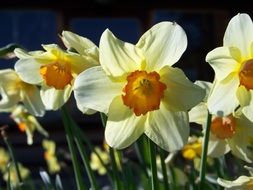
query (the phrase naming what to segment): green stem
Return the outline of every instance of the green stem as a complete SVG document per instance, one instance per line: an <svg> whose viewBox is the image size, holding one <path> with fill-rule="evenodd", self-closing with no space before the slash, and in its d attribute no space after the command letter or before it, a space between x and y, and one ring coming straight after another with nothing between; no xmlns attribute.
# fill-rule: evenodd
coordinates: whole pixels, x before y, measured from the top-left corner
<svg viewBox="0 0 253 190"><path fill-rule="evenodd" d="M113 174L114 180L114 182L115 190L119 190L121 189L120 186L120 182L118 172L118 170L115 157L115 153L113 148L109 147L109 152L111 161Z"/></svg>
<svg viewBox="0 0 253 190"><path fill-rule="evenodd" d="M153 190L157 190L158 188L158 182L157 173L156 156L156 148L154 143L148 138L149 150L149 155L151 167L151 189Z"/></svg>
<svg viewBox="0 0 253 190"><path fill-rule="evenodd" d="M114 149L110 147L109 148L109 153L111 161L112 166L112 170L114 181L115 190L119 190L121 189L120 186L120 182L118 174L118 169L116 163L115 155L114 153ZM104 113L100 113L102 124L104 128L106 127L107 117Z"/></svg>
<svg viewBox="0 0 253 190"><path fill-rule="evenodd" d="M211 125L211 123L212 115L208 112L207 120L206 125L204 136L203 146L201 158L200 174L199 179L200 177L200 190L203 190L204 189L205 181L206 165L207 160L208 144L209 140L209 136Z"/></svg>
<svg viewBox="0 0 253 190"><path fill-rule="evenodd" d="M13 148L6 135L5 132L2 131L3 134L4 132L3 138L6 145L8 149L8 151L10 155L12 161L14 165L17 176L19 183L20 184L22 183L22 179L18 165L17 161L16 160L15 154L14 153Z"/></svg>
<svg viewBox="0 0 253 190"><path fill-rule="evenodd" d="M166 165L165 162L165 153L161 148L159 152L160 153L161 165L163 175L164 189L165 190L169 190L168 178Z"/></svg>
<svg viewBox="0 0 253 190"><path fill-rule="evenodd" d="M80 140L81 139L75 138L76 143L82 159L86 169L90 183L91 183L92 190L96 190L100 189L98 187L97 181L96 183L95 177L93 171L92 171L89 163L90 163L87 155L83 148L83 146Z"/></svg>
<svg viewBox="0 0 253 190"><path fill-rule="evenodd" d="M68 117L71 123L71 125L73 132L76 136L76 137L82 141L86 144L87 144L87 145L91 152L94 152L103 166L106 170L108 175L109 175L109 178L113 177L112 176L111 172L109 170L108 166L106 165L101 157L92 144L84 133L71 117L70 118L69 114L65 117Z"/></svg>
<svg viewBox="0 0 253 190"><path fill-rule="evenodd" d="M79 164L77 157L77 153L74 144L74 140L72 132L70 127L71 125L71 124L68 117L68 113L65 107L63 106L61 110L62 116L63 121L66 134L67 141L69 149L70 149L71 157L74 169L75 177L77 185L78 190L84 190L88 189L86 188L82 179L80 163Z"/></svg>

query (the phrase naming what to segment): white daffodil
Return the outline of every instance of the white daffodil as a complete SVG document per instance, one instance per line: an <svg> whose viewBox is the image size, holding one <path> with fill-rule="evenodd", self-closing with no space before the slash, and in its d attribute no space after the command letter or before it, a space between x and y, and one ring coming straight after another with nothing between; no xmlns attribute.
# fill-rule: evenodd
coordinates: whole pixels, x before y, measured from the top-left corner
<svg viewBox="0 0 253 190"><path fill-rule="evenodd" d="M32 84L41 85L41 91L40 91L42 100L47 110L56 110L60 108L69 98L72 91L72 86L76 76L86 69L90 67L98 65L97 48L92 42L85 38L79 36L75 34L68 32L63 32L62 38L67 46L67 47L75 50L76 52L80 52L80 54L73 52L61 50L56 44L42 45L45 51L26 52L21 49L15 49L15 54L19 59L15 65L15 69L18 74L22 80L28 83Z"/></svg>
<svg viewBox="0 0 253 190"><path fill-rule="evenodd" d="M249 120L238 110L236 113L232 113L227 116L212 115L212 121L210 131L210 135L208 147L208 155L212 157L218 157L223 155L227 153L231 150L232 154L248 162L252 162L253 158L252 156L253 138L253 126L252 128L253 123ZM191 110L189 113L190 122L194 122L202 125L204 130L206 126L206 122L208 111L207 104L206 102L202 102ZM208 96L209 92L212 87L212 84L207 82L202 81L198 81L198 84L201 84L202 88L204 85Z"/></svg>
<svg viewBox="0 0 253 190"><path fill-rule="evenodd" d="M3 69L5 70L0 70L0 93L1 97L0 102L0 112L8 112L12 111L15 106L19 103L22 102L27 109L30 113L36 116L43 116L45 112L45 109L40 97L39 90L35 85L32 85L22 81L14 70L10 69Z"/></svg>
<svg viewBox="0 0 253 190"><path fill-rule="evenodd" d="M154 26L143 35L136 45L121 41L114 36L108 29L103 32L100 41L99 57L101 66L95 67L88 69L79 75L74 84L74 93L77 103L78 108L83 112L88 108L108 114L108 118L105 131L105 138L109 146L119 149L127 147L137 140L141 134L145 133L149 138L165 150L172 151L180 149L187 141L189 134L188 110L201 101L204 96L204 90L190 82L181 69L171 67L177 62L185 50L187 45L187 39L185 33L181 27L175 23L169 22L162 22Z"/></svg>
<svg viewBox="0 0 253 190"><path fill-rule="evenodd" d="M223 42L223 46L215 49L208 53L206 57L206 61L210 63L215 72L215 84L212 90L212 92L208 100L208 108L212 114L223 116L226 116L233 112L239 105L243 107L242 111L246 116L248 118L253 121L253 59L253 24L251 18L246 14L238 14L231 19L227 27L224 37Z"/></svg>
<svg viewBox="0 0 253 190"><path fill-rule="evenodd" d="M37 131L43 135L48 137L48 133L43 128L34 116L28 113L28 111L21 105L17 105L13 110L11 114L11 117L16 123L21 132L25 132L27 136L27 144L31 145L33 142L33 140L34 132Z"/></svg>
<svg viewBox="0 0 253 190"><path fill-rule="evenodd" d="M233 181L225 180L220 178L219 177L217 181L219 185L222 185L220 186L225 187L225 190L252 190L253 188L253 177L244 176L240 176L240 177Z"/></svg>

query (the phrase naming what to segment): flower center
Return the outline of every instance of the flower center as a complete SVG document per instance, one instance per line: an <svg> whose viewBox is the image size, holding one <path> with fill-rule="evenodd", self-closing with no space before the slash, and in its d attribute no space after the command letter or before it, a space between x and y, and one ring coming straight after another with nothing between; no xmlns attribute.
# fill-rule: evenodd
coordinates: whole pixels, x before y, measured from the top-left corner
<svg viewBox="0 0 253 190"><path fill-rule="evenodd" d="M130 108L133 108L133 110L136 116L140 116L141 114L145 115L148 111L151 111L159 109L161 99L163 98L164 94L164 90L166 89L166 85L163 83L159 81L160 77L160 75L156 72L147 73L146 71L140 71L139 70L132 72L127 78L127 83L123 90L124 95L123 93L122 97L124 104Z"/></svg>
<svg viewBox="0 0 253 190"><path fill-rule="evenodd" d="M71 74L71 69L69 65L67 64L63 64L56 62L54 63L53 63L46 65L40 67L40 73L48 86L54 87L54 88L59 90L63 90L66 85L70 84L73 78L73 77Z"/></svg>
<svg viewBox="0 0 253 190"><path fill-rule="evenodd" d="M226 117L216 117L212 120L211 127L211 131L217 138L221 139L232 138L235 133L236 128L236 124L235 119L232 115L230 115Z"/></svg>
<svg viewBox="0 0 253 190"><path fill-rule="evenodd" d="M253 89L253 59L252 59L245 61L243 64L242 68L239 73L240 85L246 86L244 87L248 90Z"/></svg>

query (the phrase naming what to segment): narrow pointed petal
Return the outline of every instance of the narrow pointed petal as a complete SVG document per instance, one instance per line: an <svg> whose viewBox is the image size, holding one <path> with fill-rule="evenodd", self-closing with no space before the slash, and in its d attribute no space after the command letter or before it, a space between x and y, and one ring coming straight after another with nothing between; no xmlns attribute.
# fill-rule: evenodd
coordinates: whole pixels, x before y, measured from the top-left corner
<svg viewBox="0 0 253 190"><path fill-rule="evenodd" d="M156 69L158 71L163 67L167 65L171 66L179 60L185 50L187 46L187 39L186 35L184 31L177 23L167 22L162 22L157 24L150 29L142 35L136 46L142 50L147 62L147 70L152 70Z"/></svg>
<svg viewBox="0 0 253 190"><path fill-rule="evenodd" d="M22 100L25 106L29 113L35 116L40 116L40 117L44 115L45 113L45 108L43 104L41 99L39 89L35 86L31 85L27 85L21 89L21 94Z"/></svg>
<svg viewBox="0 0 253 190"><path fill-rule="evenodd" d="M159 73L161 77L161 81L166 84L167 88L165 91L163 100L166 104L167 108L176 111L185 111L189 110L194 106L198 104L205 96L205 92L202 88L197 85L193 84L185 75L181 69L169 67L164 67Z"/></svg>
<svg viewBox="0 0 253 190"><path fill-rule="evenodd" d="M140 67L143 61L143 58L139 55L141 55L140 50L134 46L134 45L120 40L115 37L110 30L106 29L103 33L101 37L99 46L100 52L99 58L100 62L101 65L107 74L107 75L111 75L117 77L117 76L121 76L127 73L132 72L138 69L140 69Z"/></svg>
<svg viewBox="0 0 253 190"><path fill-rule="evenodd" d="M121 96L117 96L112 102L109 109L108 119L106 125L105 134L105 138L108 145L114 148L118 149L122 149L127 147L137 140L144 131L144 125L146 118L146 116L140 116L138 117L134 115L133 111L124 105Z"/></svg>
<svg viewBox="0 0 253 190"><path fill-rule="evenodd" d="M45 86L42 86L42 88L40 92L41 98L44 105L47 111L48 110L56 110L58 109L66 103L70 96L72 91L72 87L69 85L68 85L63 89L65 90L58 90L54 88L50 88Z"/></svg>
<svg viewBox="0 0 253 190"><path fill-rule="evenodd" d="M216 81L213 88L210 96L207 103L210 113L215 115L224 116L231 114L239 104L239 102L236 96L236 92L239 85L239 78L234 77L229 81L226 83L221 83Z"/></svg>
<svg viewBox="0 0 253 190"><path fill-rule="evenodd" d="M234 47L218 47L207 54L206 59L206 60L214 70L216 75L216 79L220 81L221 81L227 77L231 72L235 72L238 68L239 63L240 65L241 57L240 51L238 48Z"/></svg>
<svg viewBox="0 0 253 190"><path fill-rule="evenodd" d="M251 18L246 14L238 14L231 19L229 23L225 33L223 43L224 41L224 46L231 46L236 47L240 49L243 57L249 57L251 54L251 45L253 37L253 26Z"/></svg>
<svg viewBox="0 0 253 190"><path fill-rule="evenodd" d="M98 49L94 43L87 38L80 36L72 32L68 31L63 31L62 34L62 39L64 43L64 45L68 48L73 48L81 55L87 55L87 49L91 49L96 48L95 54L92 55L95 56L98 58L99 54Z"/></svg>
<svg viewBox="0 0 253 190"><path fill-rule="evenodd" d="M189 125L188 116L187 112L172 112L167 109L166 108L164 104L162 103L159 110L148 113L150 114L147 122L146 123L145 130L145 134L154 142L159 146L165 150L170 152L178 150L182 148L187 142L189 135Z"/></svg>
<svg viewBox="0 0 253 190"><path fill-rule="evenodd" d="M227 189L232 190L244 190L248 189L247 184L249 184L253 179L253 177L241 176L236 179L237 180L232 181L221 179L223 178L218 178L217 183L218 181L218 185L219 184Z"/></svg>
<svg viewBox="0 0 253 190"><path fill-rule="evenodd" d="M83 112L86 112L87 108L102 112L107 114L110 105L113 99L114 98L122 93L124 83L111 80L105 73L102 68L103 67L97 66L99 67L95 67L88 69L80 74L76 79L74 85L74 94L79 110Z"/></svg>

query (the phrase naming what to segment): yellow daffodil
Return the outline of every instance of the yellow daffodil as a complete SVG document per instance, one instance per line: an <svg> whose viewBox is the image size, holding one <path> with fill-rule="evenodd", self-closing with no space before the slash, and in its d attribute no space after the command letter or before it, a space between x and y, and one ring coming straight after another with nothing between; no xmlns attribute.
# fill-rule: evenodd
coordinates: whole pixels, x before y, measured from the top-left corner
<svg viewBox="0 0 253 190"><path fill-rule="evenodd" d="M208 155L214 157L218 157L223 155L227 153L231 150L234 155L250 163L253 159L252 149L253 145L253 126L252 128L253 123L249 120L238 110L237 112L229 114L228 116L224 116L212 115L212 121L210 131L210 135L208 149ZM205 128L206 124L207 112L207 106L206 102L202 102L191 110L189 113L190 122L194 122L200 124ZM212 87L212 83L200 82L200 80L198 84L202 83L202 88L204 85L208 93Z"/></svg>
<svg viewBox="0 0 253 190"><path fill-rule="evenodd" d="M208 100L208 108L212 114L222 116L226 116L233 112L239 105L243 107L242 111L246 116L249 120L253 121L253 59L253 24L251 18L246 14L238 14L231 19L227 27L223 40L223 46L215 49L208 53L206 57L206 61L210 63L215 72L215 81L213 89L211 94Z"/></svg>
<svg viewBox="0 0 253 190"><path fill-rule="evenodd" d="M10 181L11 185L16 186L18 185L19 181L14 164L11 164L7 171L3 174L3 178L7 183L8 179L9 177L10 179ZM22 180L25 180L30 174L30 173L29 169L25 167L20 163L18 163L18 165L20 173Z"/></svg>
<svg viewBox="0 0 253 190"><path fill-rule="evenodd" d="M110 157L108 151L105 150L105 151L98 147L95 148L96 153L94 152L92 152L90 157L91 159L90 165L92 170L97 171L99 175L105 175L106 173L106 169L101 162L97 155L98 153L101 159L102 159L103 163L107 165L110 161Z"/></svg>
<svg viewBox="0 0 253 190"><path fill-rule="evenodd" d="M222 185L220 186L225 187L225 190L252 190L253 188L253 177L243 176L241 176L236 179L237 180L232 181L226 180L220 178L219 177L217 181L219 185Z"/></svg>
<svg viewBox="0 0 253 190"><path fill-rule="evenodd" d="M68 48L72 47L76 52L65 51L60 48L55 44L46 45L42 45L45 51L26 52L21 49L15 49L15 54L19 59L15 65L15 69L18 74L22 80L28 83L32 84L41 85L41 97L46 109L51 110L56 110L60 108L69 98L72 91L72 86L76 76L86 69L90 67L98 65L98 58L96 53L97 47L92 42L77 35L69 32L63 32L62 38L68 46Z"/></svg>
<svg viewBox="0 0 253 190"><path fill-rule="evenodd" d="M54 141L48 140L43 140L42 145L45 151L44 153L44 157L47 163L48 167L50 173L55 173L59 172L61 168L56 155L56 145Z"/></svg>
<svg viewBox="0 0 253 190"><path fill-rule="evenodd" d="M4 148L0 148L0 171L2 172L6 171L7 167L8 164L10 160L10 156L9 155L5 150Z"/></svg>
<svg viewBox="0 0 253 190"><path fill-rule="evenodd" d="M88 108L108 114L108 118L105 131L105 138L109 146L119 149L126 148L139 138L140 135L144 133L153 141L165 150L172 151L180 149L187 141L189 133L188 110L201 101L204 96L204 91L199 87L188 80L188 79L180 69L171 67L177 62L185 50L187 45L187 39L185 33L181 27L175 23L169 22L161 22L153 27L144 34L142 36L136 45L121 41L114 36L110 30L105 30L101 36L99 48L99 58L101 66L95 67L88 69L79 75L74 84L74 93L77 103L79 109L84 112Z"/></svg>
<svg viewBox="0 0 253 190"><path fill-rule="evenodd" d="M3 69L5 70L0 70L0 93L1 97L0 104L0 111L9 112L19 103L20 103L21 101L31 114L38 116L43 116L45 112L45 109L40 97L39 90L35 85L33 85L26 83L22 81L14 70L10 69Z"/></svg>
<svg viewBox="0 0 253 190"><path fill-rule="evenodd" d="M27 136L27 142L30 146L33 142L33 136L35 131L37 131L41 133L42 135L47 136L48 136L48 134L39 123L35 117L33 115L29 114L27 110L21 105L17 105L13 110L11 114L11 117L16 123L21 132L25 132Z"/></svg>
<svg viewBox="0 0 253 190"><path fill-rule="evenodd" d="M194 136L190 137L189 136L188 143L183 147L182 151L182 155L185 159L192 160L197 157L200 157L201 156L202 148L202 139L200 138L198 138Z"/></svg>

